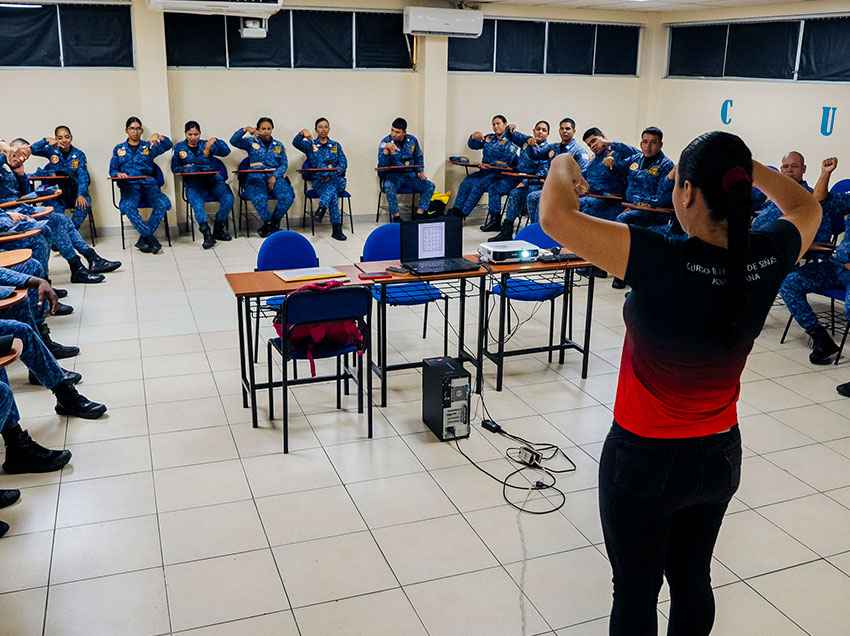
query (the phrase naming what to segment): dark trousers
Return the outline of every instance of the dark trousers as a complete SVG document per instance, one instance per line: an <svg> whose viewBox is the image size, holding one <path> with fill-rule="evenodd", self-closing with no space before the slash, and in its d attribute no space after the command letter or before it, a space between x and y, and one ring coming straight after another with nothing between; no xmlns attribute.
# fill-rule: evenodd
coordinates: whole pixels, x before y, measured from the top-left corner
<svg viewBox="0 0 850 636"><path fill-rule="evenodd" d="M710 581L711 557L727 506L739 485L741 466L741 439L737 425L726 433L691 439L653 439L637 436L614 423L604 444L599 471L599 503L604 538L613 573L614 592L610 626L610 636L657 636L657 595L666 575L671 595L668 636L706 636L713 626L715 607Z"/></svg>

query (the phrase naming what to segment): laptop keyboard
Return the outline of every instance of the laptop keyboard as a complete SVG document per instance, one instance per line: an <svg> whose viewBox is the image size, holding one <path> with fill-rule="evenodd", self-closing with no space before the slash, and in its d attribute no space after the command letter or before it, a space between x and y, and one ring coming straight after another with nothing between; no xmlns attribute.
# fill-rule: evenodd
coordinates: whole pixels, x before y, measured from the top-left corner
<svg viewBox="0 0 850 636"><path fill-rule="evenodd" d="M475 269L477 266L473 263L463 258L445 258L441 259L436 259L432 261L415 261L406 265L418 274L439 273L450 271L463 271Z"/></svg>

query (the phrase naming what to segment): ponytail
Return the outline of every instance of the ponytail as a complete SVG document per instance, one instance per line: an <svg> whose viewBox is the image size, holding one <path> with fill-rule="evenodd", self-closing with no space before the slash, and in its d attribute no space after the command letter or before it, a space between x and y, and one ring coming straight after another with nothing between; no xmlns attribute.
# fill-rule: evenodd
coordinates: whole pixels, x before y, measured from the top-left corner
<svg viewBox="0 0 850 636"><path fill-rule="evenodd" d="M726 313L729 317L729 329L727 334L730 342L734 342L736 333L740 326L740 318L746 315L749 296L746 291L747 268L750 252L750 242L749 238L752 200L752 177L741 167L735 167L728 170L723 177L722 186L725 197L728 247L727 252L727 294Z"/></svg>

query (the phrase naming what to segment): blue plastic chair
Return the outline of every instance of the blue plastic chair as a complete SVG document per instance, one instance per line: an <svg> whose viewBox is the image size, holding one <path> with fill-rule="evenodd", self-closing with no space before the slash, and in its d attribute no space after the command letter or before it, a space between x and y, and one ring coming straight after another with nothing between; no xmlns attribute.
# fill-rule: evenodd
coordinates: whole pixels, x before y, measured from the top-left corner
<svg viewBox="0 0 850 636"><path fill-rule="evenodd" d="M378 172L379 189L379 193L376 210L376 224L380 219L380 213L382 198L384 194L384 183L386 176ZM396 194L400 195L407 194L411 195L411 200L410 204L411 208L411 217L415 213L416 201L418 193L413 191L407 186L401 186Z"/></svg>
<svg viewBox="0 0 850 636"><path fill-rule="evenodd" d="M238 222L238 226L240 230L244 216L246 226L245 235L250 237L250 230L247 207L249 200L244 194L244 187L247 176L241 173L237 173L239 207ZM238 164L238 171L250 169L250 162L248 157L246 157ZM277 200L273 192L269 192L269 200ZM288 231L290 228L288 214L285 216ZM284 178L289 182L289 177Z"/></svg>
<svg viewBox="0 0 850 636"><path fill-rule="evenodd" d="M255 271L265 271L314 267L319 266L319 260L314 248L308 239L295 231L287 230L280 230L269 235L263 242L259 249ZM265 307L275 313L282 305L284 296L275 296L265 299ZM259 299L257 299L255 327L255 334L259 335L259 324L260 316L263 312ZM259 337L255 341L254 362L258 360Z"/></svg>
<svg viewBox="0 0 850 636"><path fill-rule="evenodd" d="M448 296L435 286L426 282L416 282L390 285L375 284L372 288L372 295L376 302L381 302L382 288L386 295L385 302L391 306L409 306L424 305L423 340L427 333L428 309L430 303L443 299L444 305L444 355L448 355ZM389 223L377 227L369 235L364 244L361 262L396 260L400 259L400 223ZM379 311L378 324L379 331L385 327L381 322ZM379 345L379 360L383 354Z"/></svg>
<svg viewBox="0 0 850 636"><path fill-rule="evenodd" d="M313 206L313 202L319 200L319 195L317 191L311 187L313 181L309 179L304 179L304 201L302 219L302 228L306 228L306 221L308 214L308 202L309 204L309 214L311 221L311 233L315 236L315 222ZM348 191L344 190L338 194L339 200L339 206L341 214L344 218L345 210L345 202L348 201L348 211L350 222L351 232L354 233L353 213L351 203L351 195Z"/></svg>
<svg viewBox="0 0 850 636"><path fill-rule="evenodd" d="M508 333L511 333L511 309L510 304L512 300L526 302L550 302L549 347L548 360L552 363L552 350L554 335L555 300L566 293L566 281L560 282L542 282L529 278L509 277L507 281L507 287L505 293L508 304L507 318L508 322ZM538 223L531 223L524 228L516 235L516 240L524 240L544 249L559 247L558 243L544 232ZM495 283L487 293L493 296L500 296L502 292L502 283ZM489 310L485 318L485 322L489 323ZM485 340L487 337L487 329L485 329Z"/></svg>
<svg viewBox="0 0 850 636"><path fill-rule="evenodd" d="M831 193L846 193L850 192L850 179L842 179L834 184L830 190Z"/></svg>
<svg viewBox="0 0 850 636"><path fill-rule="evenodd" d="M125 236L124 214L120 211L120 206L115 197L116 182L112 180L112 194L113 206L119 211L122 246L122 249L126 249ZM153 169L154 171L153 177L158 187L162 188L165 182L164 175L158 164L154 163ZM172 245L167 213L163 219L164 230L168 245ZM151 208L151 203L145 193L143 193L139 201L139 208Z"/></svg>
<svg viewBox="0 0 850 636"><path fill-rule="evenodd" d="M834 338L836 329L835 306L836 300L844 305L845 297L845 289L841 288L835 288L813 293L830 299L830 329ZM837 366L842 356L850 328L850 321L844 319L845 326L840 345L833 364ZM793 320L793 315L790 314L779 343L784 344L786 338Z"/></svg>
<svg viewBox="0 0 850 636"><path fill-rule="evenodd" d="M288 453L288 392L290 384L310 384L332 380L336 382L336 408L341 409L341 385L344 380L347 395L349 379L356 382L358 394L358 413L362 413L364 392L363 379L364 362L366 367L366 384L365 391L367 406L368 438L373 437L373 426L370 321L372 299L368 289L362 286L345 286L323 292L312 291L294 292L286 296L280 309L280 323L285 326L283 336L268 339L268 394L270 419L274 417L272 348L281 354L282 362L283 430L284 453ZM288 335L296 326L340 320L356 320L364 340L363 346L365 361L357 353L357 346L349 345L337 348L325 348L315 349L310 353L313 359L336 358L336 373L332 375L290 380L287 371L287 362L308 359L308 351L292 348ZM356 375L348 365L348 354L353 354L356 362Z"/></svg>

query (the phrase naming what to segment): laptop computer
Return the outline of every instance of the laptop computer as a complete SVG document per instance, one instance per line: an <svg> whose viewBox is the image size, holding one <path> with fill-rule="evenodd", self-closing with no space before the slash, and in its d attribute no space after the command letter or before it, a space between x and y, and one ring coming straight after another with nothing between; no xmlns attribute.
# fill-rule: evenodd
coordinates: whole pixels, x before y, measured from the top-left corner
<svg viewBox="0 0 850 636"><path fill-rule="evenodd" d="M427 275L478 270L479 265L462 257L462 219L451 217L417 221L403 221L400 228L401 238L400 258L402 265L414 274Z"/></svg>

